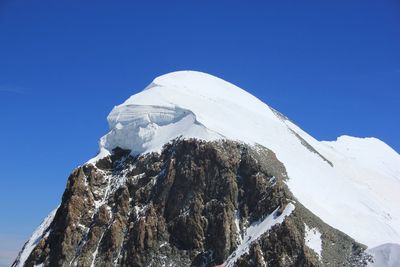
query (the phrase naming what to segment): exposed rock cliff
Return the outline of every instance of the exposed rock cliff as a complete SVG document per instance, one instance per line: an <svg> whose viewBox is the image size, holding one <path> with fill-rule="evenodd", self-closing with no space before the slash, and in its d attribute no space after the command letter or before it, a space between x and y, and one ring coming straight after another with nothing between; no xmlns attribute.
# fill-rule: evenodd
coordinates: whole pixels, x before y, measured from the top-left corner
<svg viewBox="0 0 400 267"><path fill-rule="evenodd" d="M228 266L364 266L367 259L363 252L365 248L346 235L328 226L300 204L293 196L285 184L287 177L285 168L272 151L260 146L253 147L232 141L204 142L206 141L177 139L163 148L162 154L154 153L138 157L131 157L128 150L115 149L113 154L93 164L89 163L74 170L69 179L60 205L51 224L43 233L27 260L25 266L43 265L48 266L215 266L223 263ZM306 236L310 228L319 233L320 251L308 243Z"/></svg>

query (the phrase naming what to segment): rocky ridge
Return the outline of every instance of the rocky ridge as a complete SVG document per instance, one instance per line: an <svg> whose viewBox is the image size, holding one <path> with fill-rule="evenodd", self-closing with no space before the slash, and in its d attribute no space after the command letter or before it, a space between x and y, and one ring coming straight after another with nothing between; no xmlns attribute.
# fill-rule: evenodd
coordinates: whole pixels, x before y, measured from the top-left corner
<svg viewBox="0 0 400 267"><path fill-rule="evenodd" d="M209 142L193 139L187 140L177 139L163 147L162 154L152 153L140 156L131 156L130 151L116 148L111 155L99 160L95 164L89 163L79 167L70 174L61 204L50 225L44 232L25 262L24 266L109 266L214 266L222 264L226 266L365 266L370 258L364 253L365 247L341 232L327 225L298 202L286 185L287 175L284 165L278 160L273 152L261 146L251 146L232 141L219 141ZM274 219L281 215L289 205L294 207L281 223L272 224L270 229L263 229L258 238L247 245L243 254L237 251L248 229L269 217ZM321 233L320 239L322 251L316 251L308 246L305 238L308 227ZM13 266L21 264L17 259Z"/></svg>

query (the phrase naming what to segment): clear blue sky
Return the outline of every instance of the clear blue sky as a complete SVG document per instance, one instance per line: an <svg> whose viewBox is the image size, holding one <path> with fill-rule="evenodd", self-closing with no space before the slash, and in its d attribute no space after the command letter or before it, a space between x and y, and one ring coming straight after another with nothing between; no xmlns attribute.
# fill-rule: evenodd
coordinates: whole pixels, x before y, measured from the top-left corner
<svg viewBox="0 0 400 267"><path fill-rule="evenodd" d="M397 0L389 1L251 1L184 1L140 1L106 1L0 0L0 108L1 116L0 147L0 180L0 266L18 249L45 215L59 203L67 178L72 169L93 156L97 150L97 141L107 130L106 117L112 107L143 88L156 76L172 71L188 69L208 72L238 85L288 116L318 139L331 140L343 134L378 137L400 152L400 4Z"/></svg>

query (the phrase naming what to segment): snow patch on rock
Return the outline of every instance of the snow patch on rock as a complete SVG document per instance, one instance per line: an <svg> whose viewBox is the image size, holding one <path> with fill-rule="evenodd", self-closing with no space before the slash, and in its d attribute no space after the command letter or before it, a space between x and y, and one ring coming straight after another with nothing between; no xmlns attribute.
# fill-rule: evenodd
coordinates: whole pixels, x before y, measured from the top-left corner
<svg viewBox="0 0 400 267"><path fill-rule="evenodd" d="M305 238L304 236L306 246L313 250L315 252L316 252L320 261L322 258L322 245L321 234L318 230L317 228L309 228L305 223Z"/></svg>
<svg viewBox="0 0 400 267"><path fill-rule="evenodd" d="M287 216L289 216L296 207L290 202L279 216L278 213L278 207L274 212L263 219L261 219L251 224L246 230L244 237L238 247L228 258L223 265L226 267L230 266L234 266L236 261L243 255L249 252L249 249L252 243L262 236L263 234L268 232L274 225L281 224Z"/></svg>

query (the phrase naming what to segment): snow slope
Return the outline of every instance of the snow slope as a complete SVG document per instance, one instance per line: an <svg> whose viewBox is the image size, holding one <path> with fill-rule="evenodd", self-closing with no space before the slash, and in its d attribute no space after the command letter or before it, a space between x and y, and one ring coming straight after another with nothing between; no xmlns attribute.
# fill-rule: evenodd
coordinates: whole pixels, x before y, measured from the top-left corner
<svg viewBox="0 0 400 267"><path fill-rule="evenodd" d="M330 225L341 230L358 241L372 247L387 243L400 243L400 155L380 140L373 138L357 138L344 136L333 142L320 142L305 132L282 115L272 109L252 95L234 85L208 74L191 71L181 71L160 76L141 92L132 96L119 106L114 107L108 117L110 132L100 139L100 155L88 162L93 162L106 155L117 146L132 150L134 154L144 153L161 150L163 144L179 136L211 140L224 138L241 141L251 144L258 143L274 151L279 160L283 162L289 175L288 186L301 203Z"/></svg>
<svg viewBox="0 0 400 267"><path fill-rule="evenodd" d="M369 264L368 266L371 267L396 267L400 266L400 245L396 244L385 244L375 248L369 249L367 252L371 254L374 258L374 262Z"/></svg>

